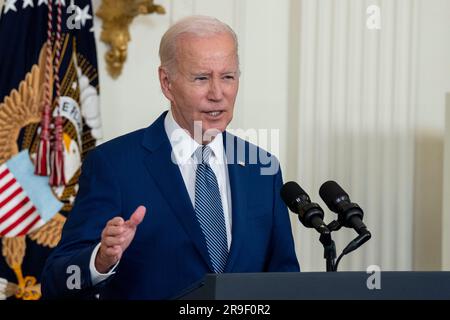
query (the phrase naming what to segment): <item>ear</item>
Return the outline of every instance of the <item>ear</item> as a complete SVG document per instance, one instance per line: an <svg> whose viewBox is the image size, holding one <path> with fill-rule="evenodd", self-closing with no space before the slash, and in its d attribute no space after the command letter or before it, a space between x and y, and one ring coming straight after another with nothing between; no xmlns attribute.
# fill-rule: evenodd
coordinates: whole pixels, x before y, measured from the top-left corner
<svg viewBox="0 0 450 320"><path fill-rule="evenodd" d="M166 68L160 66L158 70L161 89L163 93L168 100L172 102L173 100L173 96L171 92L171 83L169 74Z"/></svg>

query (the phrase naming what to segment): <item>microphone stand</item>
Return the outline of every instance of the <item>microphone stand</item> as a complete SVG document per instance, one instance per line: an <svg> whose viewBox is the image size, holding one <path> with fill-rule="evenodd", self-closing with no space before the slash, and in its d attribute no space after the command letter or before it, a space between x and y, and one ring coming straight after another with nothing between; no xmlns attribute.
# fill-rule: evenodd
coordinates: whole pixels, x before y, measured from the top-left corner
<svg viewBox="0 0 450 320"><path fill-rule="evenodd" d="M323 224L315 228L321 234L319 239L324 249L324 257L326 260L326 272L336 272L338 267L339 263L343 256L357 249L371 238L371 234L366 228L361 231L358 236L349 243L344 249L336 261L336 249L335 242L332 240L331 233L340 229L343 225L339 220L335 220L327 225Z"/></svg>
<svg viewBox="0 0 450 320"><path fill-rule="evenodd" d="M326 271L329 272L336 272L335 268L336 250L335 243L332 239L331 236L331 232L332 231L329 230L322 232L319 239L322 244L324 248L324 257L326 260Z"/></svg>
<svg viewBox="0 0 450 320"><path fill-rule="evenodd" d="M331 232L339 230L342 226L341 222L335 220L330 222L321 234L319 239L322 244L324 248L324 257L326 260L326 272L337 272L336 257L336 248L335 243L331 236Z"/></svg>

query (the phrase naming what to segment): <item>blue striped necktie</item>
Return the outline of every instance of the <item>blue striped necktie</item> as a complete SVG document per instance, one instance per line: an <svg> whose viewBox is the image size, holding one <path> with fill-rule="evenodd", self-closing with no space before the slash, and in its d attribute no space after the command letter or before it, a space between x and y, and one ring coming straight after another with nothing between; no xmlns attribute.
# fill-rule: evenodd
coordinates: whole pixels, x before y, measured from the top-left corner
<svg viewBox="0 0 450 320"><path fill-rule="evenodd" d="M202 146L195 151L194 156L198 164L196 173L195 194L195 212L205 238L210 259L215 273L221 273L224 271L228 256L228 247L224 213L221 200L220 193L216 177L209 164L209 160L212 152L210 146Z"/></svg>

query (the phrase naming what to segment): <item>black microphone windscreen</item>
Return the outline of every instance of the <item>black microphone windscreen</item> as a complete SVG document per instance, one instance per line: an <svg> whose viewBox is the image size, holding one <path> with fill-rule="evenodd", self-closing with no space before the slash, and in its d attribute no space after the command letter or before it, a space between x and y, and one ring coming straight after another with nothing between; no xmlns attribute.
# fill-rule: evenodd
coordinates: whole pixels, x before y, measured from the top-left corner
<svg viewBox="0 0 450 320"><path fill-rule="evenodd" d="M296 199L297 198L302 195L307 195L305 191L295 182L293 181L289 181L283 185L280 191L281 198L282 198L286 205L290 206Z"/></svg>
<svg viewBox="0 0 450 320"><path fill-rule="evenodd" d="M347 193L334 181L330 180L322 184L321 188L320 186L319 194L322 199L332 211L334 211L332 207L334 206L336 200L345 197L349 200L349 197Z"/></svg>

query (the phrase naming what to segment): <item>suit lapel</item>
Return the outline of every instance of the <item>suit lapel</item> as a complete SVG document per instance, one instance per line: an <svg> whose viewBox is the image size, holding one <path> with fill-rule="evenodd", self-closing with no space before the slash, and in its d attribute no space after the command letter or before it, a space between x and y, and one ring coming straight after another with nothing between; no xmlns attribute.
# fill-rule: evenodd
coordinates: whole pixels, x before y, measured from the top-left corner
<svg viewBox="0 0 450 320"><path fill-rule="evenodd" d="M235 136L224 132L223 137L228 166L228 174L229 176L232 202L232 240L229 257L226 265L225 272L231 272L235 263L238 258L240 250L245 239L247 219L247 201L248 167L246 169L245 152L237 152L237 150L244 151L237 148L238 144Z"/></svg>
<svg viewBox="0 0 450 320"><path fill-rule="evenodd" d="M165 112L147 129L144 136L143 145L149 152L145 159L145 164L163 196L168 203L186 232L193 241L197 249L205 262L212 271L212 266L209 257L204 237L197 219L190 199L188 194L181 174L177 164L171 162L171 155L172 149L164 128L164 119L167 112Z"/></svg>

